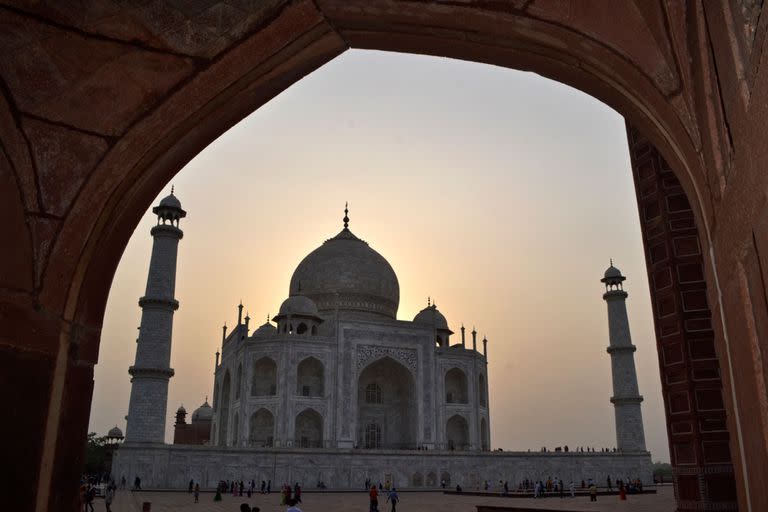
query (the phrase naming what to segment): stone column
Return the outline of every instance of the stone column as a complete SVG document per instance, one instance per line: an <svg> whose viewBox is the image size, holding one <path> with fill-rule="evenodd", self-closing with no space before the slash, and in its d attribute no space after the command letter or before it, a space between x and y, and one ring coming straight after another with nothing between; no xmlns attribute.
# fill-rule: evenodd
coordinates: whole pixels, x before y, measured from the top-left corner
<svg viewBox="0 0 768 512"><path fill-rule="evenodd" d="M646 451L641 409L643 398L639 393L634 358L636 347L632 345L625 302L628 295L623 289L624 276L611 264L601 281L605 283L607 289L602 298L607 302L610 344L607 350L611 357L613 385L613 395L610 400L614 404L615 412L617 447L620 451Z"/></svg>
<svg viewBox="0 0 768 512"><path fill-rule="evenodd" d="M126 443L164 443L167 405L168 381L175 374L170 365L173 313L180 306L174 297L178 243L184 234L178 227L179 219L186 215L173 193L164 199L152 210L158 217L158 224L150 231L154 240L145 295L138 302L143 311L136 353L135 364L129 368L132 383L126 431Z"/></svg>

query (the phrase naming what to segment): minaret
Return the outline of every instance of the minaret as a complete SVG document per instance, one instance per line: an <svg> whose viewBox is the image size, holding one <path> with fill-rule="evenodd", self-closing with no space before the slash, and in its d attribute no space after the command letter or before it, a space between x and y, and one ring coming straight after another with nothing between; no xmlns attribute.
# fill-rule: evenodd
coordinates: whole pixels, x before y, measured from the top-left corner
<svg viewBox="0 0 768 512"><path fill-rule="evenodd" d="M613 388L613 397L609 400L614 404L617 442L617 448L621 451L646 451L641 409L643 398L639 393L634 358L636 347L632 344L625 302L628 295L623 289L623 282L625 278L618 269L614 267L611 259L611 266L607 269L601 282L605 283L606 291L602 297L607 302L610 344L607 350L611 357Z"/></svg>
<svg viewBox="0 0 768 512"><path fill-rule="evenodd" d="M174 196L172 187L171 195L165 197L152 211L158 216L158 223L149 231L154 239L145 294L138 302L142 310L141 324L134 365L129 368L132 383L126 431L126 443L163 443L165 435L168 383L174 372L170 365L173 314L180 304L174 299L178 243L184 234L179 228L179 220L187 215L178 199Z"/></svg>

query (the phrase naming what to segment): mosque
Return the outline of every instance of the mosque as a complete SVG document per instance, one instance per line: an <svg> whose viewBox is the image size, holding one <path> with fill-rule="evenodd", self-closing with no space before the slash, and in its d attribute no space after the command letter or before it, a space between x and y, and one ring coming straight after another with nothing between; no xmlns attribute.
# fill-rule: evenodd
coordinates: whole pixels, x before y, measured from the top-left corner
<svg viewBox="0 0 768 512"><path fill-rule="evenodd" d="M178 224L187 215L173 191L153 209L159 221L151 230L154 242L145 296L139 300L142 317L135 364L129 368L132 385L125 440L117 451L112 476L141 477L143 488L184 488L190 479L212 488L220 479L295 482L311 487L320 481L333 488L359 487L366 478L403 487L435 487L442 481L471 487L481 481L518 480L558 475L576 480L621 475L651 481L650 455L645 448L640 402L624 301L621 272L611 265L604 278L611 328L611 352L618 452L491 452L487 338L480 349L474 327L468 340L463 325L457 340L446 318L432 301L410 321L397 319L400 283L389 261L351 231L346 207L342 230L306 256L295 269L279 313L253 331L240 303L236 325L230 330L223 326L220 352L216 352L211 404L207 401L194 412L188 425L184 407L177 409L173 444L164 443L168 384L175 371L169 367L173 313L179 306L174 296L177 248L183 234Z"/></svg>

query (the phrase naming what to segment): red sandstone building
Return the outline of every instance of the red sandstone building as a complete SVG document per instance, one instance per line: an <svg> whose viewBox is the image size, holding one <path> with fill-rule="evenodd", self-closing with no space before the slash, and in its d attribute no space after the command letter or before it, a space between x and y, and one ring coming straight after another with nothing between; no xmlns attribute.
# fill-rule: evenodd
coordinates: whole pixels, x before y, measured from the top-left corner
<svg viewBox="0 0 768 512"><path fill-rule="evenodd" d="M224 132L298 80L351 48L417 53L470 60L534 72L572 86L606 103L626 118L655 323L660 375L678 510L768 511L768 172L768 13L763 2L730 0L644 1L561 0L557 1L276 0L267 2L157 2L142 7L112 0L84 0L75 10L55 3L11 2L0 8L0 236L0 399L16 418L0 426L5 458L15 465L1 480L12 490L3 506L14 511L78 510L77 492L105 307L114 272L140 217L172 177L191 159Z"/></svg>
<svg viewBox="0 0 768 512"><path fill-rule="evenodd" d="M206 400L198 409L193 412L190 423L186 423L186 410L183 405L179 407L176 413L176 420L174 424L174 433L173 444L194 445L204 445L209 443L211 432L211 426L213 415L213 410Z"/></svg>

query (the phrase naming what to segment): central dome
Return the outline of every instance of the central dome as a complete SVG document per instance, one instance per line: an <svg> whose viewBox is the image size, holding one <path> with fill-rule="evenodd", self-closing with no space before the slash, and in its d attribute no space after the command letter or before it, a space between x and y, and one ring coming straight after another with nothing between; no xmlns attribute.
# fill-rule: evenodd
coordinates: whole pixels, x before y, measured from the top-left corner
<svg viewBox="0 0 768 512"><path fill-rule="evenodd" d="M308 255L299 264L291 277L289 295L302 295L313 300L321 312L329 312L335 309L365 312L395 318L399 303L399 284L396 274L386 259L353 234L346 226L337 236L328 240Z"/></svg>

